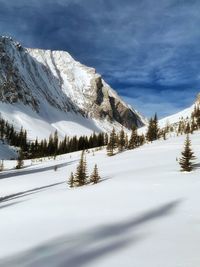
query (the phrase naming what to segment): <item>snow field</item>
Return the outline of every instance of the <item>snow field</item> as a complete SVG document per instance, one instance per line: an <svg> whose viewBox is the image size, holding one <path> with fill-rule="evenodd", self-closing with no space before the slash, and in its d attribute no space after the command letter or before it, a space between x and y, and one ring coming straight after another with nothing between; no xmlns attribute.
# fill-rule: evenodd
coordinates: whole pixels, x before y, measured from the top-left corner
<svg viewBox="0 0 200 267"><path fill-rule="evenodd" d="M199 204L200 178L200 171L197 167L192 173L181 173L176 159L182 150L185 136L178 136L165 141L160 140L131 151L124 152L112 157L108 157L105 150L87 154L88 171L91 172L95 163L97 163L102 180L99 184L70 189L67 186L66 181L71 171L75 171L80 156L80 152L60 156L54 161L39 163L19 171L17 177L14 169L1 174L0 185L2 197L18 194L14 197L0 203L0 235L3 242L0 253L0 266L39 266L46 267L63 266L78 267L82 266L109 267L198 267L200 263L198 247L200 240L200 209ZM191 137L193 149L197 158L196 164L200 159L200 133L196 132ZM54 164L58 165L58 170L54 171Z"/></svg>

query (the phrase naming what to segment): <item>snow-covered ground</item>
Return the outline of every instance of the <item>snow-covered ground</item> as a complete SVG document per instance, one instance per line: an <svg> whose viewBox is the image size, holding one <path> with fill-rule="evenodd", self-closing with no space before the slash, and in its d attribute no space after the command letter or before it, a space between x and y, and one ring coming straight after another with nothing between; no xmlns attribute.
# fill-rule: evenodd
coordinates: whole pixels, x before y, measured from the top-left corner
<svg viewBox="0 0 200 267"><path fill-rule="evenodd" d="M107 157L104 150L97 152L87 154L88 167L89 173L97 162L103 181L96 185L90 185L74 189L69 189L66 183L71 171L75 171L80 152L60 156L55 160L38 163L19 171L11 170L1 174L0 186L1 190L0 217L0 235L1 239L0 266L58 267L82 267L86 266L101 267L200 267L199 245L200 241L200 170L198 166L192 173L181 173L176 158L180 156L185 136L169 138L167 141L160 140L131 151L124 152L113 157ZM191 136L193 148L197 157L196 163L200 162L200 132ZM54 171L54 164L58 165L58 170ZM10 162L6 163L11 167Z"/></svg>
<svg viewBox="0 0 200 267"><path fill-rule="evenodd" d="M99 132L104 131L101 127L103 125L104 129L113 129L106 121L102 120L98 127L98 123L93 119L86 118L73 112L66 113L48 105L44 108L38 113L34 112L29 106L25 106L18 103L10 104L0 103L0 115L6 120L10 123L14 125L15 129L19 131L21 127L27 130L28 138L33 140L37 137L39 140L47 138L57 130L60 138L64 137L66 135L70 136L74 136L76 132L77 136L86 135L90 135L94 132Z"/></svg>

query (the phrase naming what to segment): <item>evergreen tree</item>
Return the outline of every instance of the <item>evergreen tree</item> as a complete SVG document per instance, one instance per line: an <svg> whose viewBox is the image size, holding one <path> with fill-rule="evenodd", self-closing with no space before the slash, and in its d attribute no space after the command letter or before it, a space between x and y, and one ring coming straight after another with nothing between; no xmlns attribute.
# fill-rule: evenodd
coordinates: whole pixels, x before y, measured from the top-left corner
<svg viewBox="0 0 200 267"><path fill-rule="evenodd" d="M113 132L111 132L109 140L107 146L107 155L109 156L113 156L114 154L114 150L116 149L117 145L117 138L116 133L114 127L112 131Z"/></svg>
<svg viewBox="0 0 200 267"><path fill-rule="evenodd" d="M138 145L138 136L136 127L133 127L131 135L129 142L129 149L133 149L137 147Z"/></svg>
<svg viewBox="0 0 200 267"><path fill-rule="evenodd" d="M0 167L0 171L1 173L4 169L4 162L5 161L1 160Z"/></svg>
<svg viewBox="0 0 200 267"><path fill-rule="evenodd" d="M188 122L185 128L184 132L185 134L189 134L191 131L190 125L189 122Z"/></svg>
<svg viewBox="0 0 200 267"><path fill-rule="evenodd" d="M125 149L128 149L129 145L128 134L126 134L125 137Z"/></svg>
<svg viewBox="0 0 200 267"><path fill-rule="evenodd" d="M159 132L158 121L157 114L156 112L153 120L154 128L154 137L156 141L159 137Z"/></svg>
<svg viewBox="0 0 200 267"><path fill-rule="evenodd" d="M99 182L100 178L98 171L98 169L97 164L95 164L93 172L91 176L90 177L90 183L97 184Z"/></svg>
<svg viewBox="0 0 200 267"><path fill-rule="evenodd" d="M181 171L185 171L188 172L192 171L193 167L193 163L192 162L195 158L194 154L191 148L191 142L189 138L189 135L187 135L184 146L184 149L182 153L181 153L182 155L181 160L180 158L179 163L181 167Z"/></svg>
<svg viewBox="0 0 200 267"><path fill-rule="evenodd" d="M119 134L118 143L118 151L121 152L124 150L125 146L125 133L123 128L122 128Z"/></svg>
<svg viewBox="0 0 200 267"><path fill-rule="evenodd" d="M75 179L72 171L69 179L68 182L69 187L72 188L75 186Z"/></svg>
<svg viewBox="0 0 200 267"><path fill-rule="evenodd" d="M23 159L24 159L23 153L22 150L20 150L17 162L16 169L21 169L23 167L24 163Z"/></svg>
<svg viewBox="0 0 200 267"><path fill-rule="evenodd" d="M55 156L57 154L58 150L58 134L57 129L54 134L53 141L53 153L51 153Z"/></svg>
<svg viewBox="0 0 200 267"><path fill-rule="evenodd" d="M147 132L146 136L147 140L151 142L158 139L159 137L159 133L158 122L157 115L156 113L153 119L152 117L149 121L148 129Z"/></svg>
<svg viewBox="0 0 200 267"><path fill-rule="evenodd" d="M191 135L197 128L197 126L193 117L192 120L190 130Z"/></svg>
<svg viewBox="0 0 200 267"><path fill-rule="evenodd" d="M183 116L179 122L178 129L178 134L179 132L182 136L183 135L185 127L185 123L183 118Z"/></svg>
<svg viewBox="0 0 200 267"><path fill-rule="evenodd" d="M197 105L199 106L195 105L194 110L191 115L191 118L194 119L195 119L196 125L196 126L199 130L200 126L200 110L199 105Z"/></svg>
<svg viewBox="0 0 200 267"><path fill-rule="evenodd" d="M151 141L155 140L153 138L153 120L154 119L150 118L148 127L146 135L146 139L151 142Z"/></svg>
<svg viewBox="0 0 200 267"><path fill-rule="evenodd" d="M86 184L87 182L87 165L85 156L84 151L83 149L81 156L81 158L77 167L76 173L75 176L75 181L74 181L76 186L82 186Z"/></svg>
<svg viewBox="0 0 200 267"><path fill-rule="evenodd" d="M108 135L109 134L105 133L104 140L104 145L107 145L108 143Z"/></svg>

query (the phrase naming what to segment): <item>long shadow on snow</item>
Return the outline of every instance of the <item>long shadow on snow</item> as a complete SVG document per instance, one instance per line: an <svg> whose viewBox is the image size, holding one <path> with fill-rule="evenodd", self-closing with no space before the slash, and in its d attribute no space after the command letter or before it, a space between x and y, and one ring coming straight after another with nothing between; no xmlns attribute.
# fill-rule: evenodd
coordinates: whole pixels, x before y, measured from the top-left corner
<svg viewBox="0 0 200 267"><path fill-rule="evenodd" d="M30 174L38 173L47 171L52 170L54 170L54 167L57 166L58 168L62 168L72 164L78 160L73 160L75 161L66 162L68 163L55 164L51 166L45 167L41 167L33 169L28 169L30 170L24 169L12 172L6 173L1 173L0 175L0 179L4 179L13 177L25 175Z"/></svg>
<svg viewBox="0 0 200 267"><path fill-rule="evenodd" d="M0 260L0 266L5 267L31 267L35 266L50 267L82 267L95 262L99 259L111 254L116 253L120 250L125 248L129 245L140 241L143 237L138 235L136 231L135 235L132 231L143 225L162 218L163 217L171 214L180 203L180 201L176 200L149 211L137 217L130 218L129 220L122 222L118 222L92 229L86 232L78 233L74 235L68 235L54 240L50 240L47 242L27 251L15 255L15 256ZM69 225L65 226L69 228Z"/></svg>
<svg viewBox="0 0 200 267"><path fill-rule="evenodd" d="M8 207L16 205L22 202L25 202L22 200L20 201L16 201L12 203L6 204L0 206L0 210Z"/></svg>
<svg viewBox="0 0 200 267"><path fill-rule="evenodd" d="M193 169L199 169L200 167L200 163L195 163L191 165L195 168Z"/></svg>
<svg viewBox="0 0 200 267"><path fill-rule="evenodd" d="M1 197L0 200L0 205L3 202L7 202L7 201L23 197L29 195L37 193L39 193L39 192L44 190L45 189L59 185L65 183L63 182L57 182L59 183L55 183L40 187L39 187L32 189L16 193L8 195L4 197ZM1 205L0 208L2 207ZM12 205L11 203L10 205Z"/></svg>

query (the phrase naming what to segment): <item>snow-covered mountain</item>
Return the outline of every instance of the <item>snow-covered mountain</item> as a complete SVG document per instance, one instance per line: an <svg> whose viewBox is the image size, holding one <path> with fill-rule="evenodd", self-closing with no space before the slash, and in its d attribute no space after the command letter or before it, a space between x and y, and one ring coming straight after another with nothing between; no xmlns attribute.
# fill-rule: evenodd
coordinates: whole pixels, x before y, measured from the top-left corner
<svg viewBox="0 0 200 267"><path fill-rule="evenodd" d="M169 116L163 118L158 121L159 122L159 126L161 129L166 127L167 126L174 126L177 130L178 125L180 121L191 122L191 116L194 110L195 106L200 106L200 93L199 93L196 98L193 104L189 107L181 111ZM138 132L140 133L138 134L146 134L146 133L148 126L148 122L146 122L144 126L145 127L141 127Z"/></svg>
<svg viewBox="0 0 200 267"><path fill-rule="evenodd" d="M168 124L172 124L172 125L177 123L182 119L190 119L191 117L192 112L194 111L194 107L200 105L200 94L198 94L195 101L194 102L191 106L177 113L170 116L168 116L160 120L159 123L160 127L164 127Z"/></svg>
<svg viewBox="0 0 200 267"><path fill-rule="evenodd" d="M69 53L62 51L55 51L36 49L28 49L24 48L18 43L7 37L0 37L0 111L2 116L17 127L23 126L28 132L29 137L33 138L37 137L42 138L46 137L57 129L61 136L68 135L75 135L88 134L94 131L98 132L101 131L110 130L113 126L120 127L123 125L128 128L134 125L139 127L144 125L144 120L139 114L122 100L117 94L102 78L94 69L83 65L72 58Z"/></svg>

